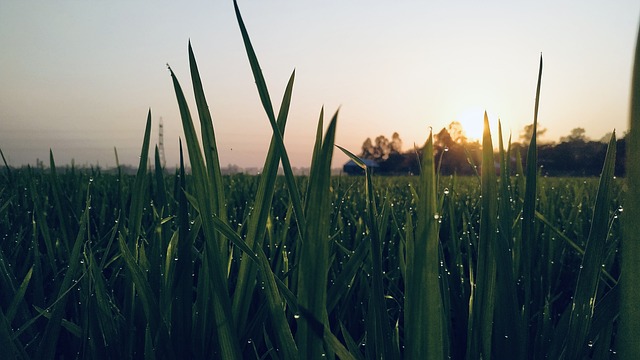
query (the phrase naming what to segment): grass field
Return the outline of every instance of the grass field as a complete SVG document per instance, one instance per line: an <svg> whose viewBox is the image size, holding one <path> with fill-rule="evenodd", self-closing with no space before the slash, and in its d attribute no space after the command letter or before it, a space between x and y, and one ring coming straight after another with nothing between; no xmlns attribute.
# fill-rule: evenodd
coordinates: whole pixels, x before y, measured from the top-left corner
<svg viewBox="0 0 640 360"><path fill-rule="evenodd" d="M171 73L181 113L189 164L184 163L182 149L180 168L173 175L162 172L158 152L150 151L151 113L147 118L137 176L106 174L97 169L56 168L52 153L48 169L6 168L0 176L0 345L4 359L102 358L345 359L453 358L457 359L522 358L581 359L631 358L640 351L636 337L640 316L633 287L638 281L638 223L631 214L638 214L640 164L629 162L627 179L614 178L615 138L613 134L600 178L544 178L537 173L535 135L524 166L508 169L509 145L499 142L500 153L494 154L487 118L485 124L483 164L500 163L501 172L481 171L473 178L441 177L434 166L431 135L424 146L420 177L399 177L330 177L338 115L333 115L326 126L321 110L309 177L293 177L283 140L294 77L290 80L276 114L242 20L237 13L251 67L273 134L261 176L221 176L213 127L193 52L188 51L201 135L200 140L177 77ZM640 154L638 139L640 71L636 68L628 160ZM542 66L541 59L533 121L536 125ZM276 175L280 165L285 175Z"/></svg>

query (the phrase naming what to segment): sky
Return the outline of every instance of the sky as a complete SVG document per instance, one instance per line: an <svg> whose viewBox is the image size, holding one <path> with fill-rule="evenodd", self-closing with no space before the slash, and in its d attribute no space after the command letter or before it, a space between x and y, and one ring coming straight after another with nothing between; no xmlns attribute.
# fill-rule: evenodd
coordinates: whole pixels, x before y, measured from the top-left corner
<svg viewBox="0 0 640 360"><path fill-rule="evenodd" d="M288 78L295 69L295 86L284 140L293 167L309 167L319 112L325 108L325 125L338 109L336 143L358 154L365 139L398 132L406 150L424 143L431 129L436 133L453 121L460 121L471 139L481 135L483 112L487 111L494 136L499 118L506 136L517 140L525 125L532 123L539 58L544 61L538 126L548 129L541 140L556 141L576 127L584 128L588 137L597 140L614 129L621 135L628 127L630 77L640 14L640 2L634 0L532 1L435 1L329 0L323 1L239 0L239 6L259 60L277 113ZM115 166L115 147L121 164L138 164L148 109L153 118L152 143L158 143L158 123L163 119L166 166L179 164L178 142L183 136L179 111L167 65L175 72L189 100L192 114L196 114L188 66L188 41L192 43L212 115L222 166L262 167L272 133L257 92L230 0L188 1L28 1L0 0L0 148L11 166L34 164L39 159L47 163L51 148L58 164ZM332 166L339 167L348 159L337 149Z"/></svg>

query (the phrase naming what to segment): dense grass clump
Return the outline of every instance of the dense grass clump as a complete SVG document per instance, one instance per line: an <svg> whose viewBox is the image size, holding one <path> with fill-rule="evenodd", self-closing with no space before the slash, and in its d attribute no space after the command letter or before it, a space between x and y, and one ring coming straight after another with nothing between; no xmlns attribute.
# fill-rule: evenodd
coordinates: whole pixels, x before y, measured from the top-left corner
<svg viewBox="0 0 640 360"><path fill-rule="evenodd" d="M615 133L612 137L600 178L546 178L538 175L534 134L525 165L509 169L510 149L501 140L495 155L486 116L482 162L488 165L474 177L439 176L434 164L431 135L422 149L420 177L373 177L362 161L346 149L339 148L365 169L365 177L329 176L338 116L334 114L325 129L323 110L320 114L309 177L294 177L283 140L294 81L292 73L277 114L237 7L236 13L258 91L273 133L261 176L221 175L213 126L193 51L189 45L189 60L200 129L200 140L177 76L171 71L190 164L185 164L181 143L180 166L173 174L163 171L157 149L149 165L151 113L147 119L137 175L106 173L98 169L57 168L51 153L49 168L5 168L0 177L0 348L5 359L110 358L339 359L450 358L458 359L525 358L601 359L639 353L632 329L639 324L636 297L630 285L637 281L637 221L626 215L638 205L636 165L631 164L628 179L615 179ZM635 112L629 151L637 155L637 117ZM535 132L542 71L541 59L533 123ZM624 238L619 218L624 216Z"/></svg>

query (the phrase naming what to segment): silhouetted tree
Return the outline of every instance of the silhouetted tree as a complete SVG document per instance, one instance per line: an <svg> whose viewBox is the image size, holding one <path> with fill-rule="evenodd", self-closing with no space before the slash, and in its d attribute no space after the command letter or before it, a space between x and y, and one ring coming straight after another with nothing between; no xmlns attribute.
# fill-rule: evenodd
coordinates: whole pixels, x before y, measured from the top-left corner
<svg viewBox="0 0 640 360"><path fill-rule="evenodd" d="M561 137L560 140L561 143L566 142L572 142L576 141L579 142L583 142L588 141L588 139L585 134L585 129L580 127L579 127L572 129L569 135Z"/></svg>
<svg viewBox="0 0 640 360"><path fill-rule="evenodd" d="M402 146L403 144L398 133L395 131L392 135L392 137L390 145L390 153L392 154L397 153L395 154L400 154L402 151Z"/></svg>
<svg viewBox="0 0 640 360"><path fill-rule="evenodd" d="M374 159L379 160L386 160L388 157L391 150L391 146L389 141L384 135L380 135L375 139L374 152Z"/></svg>
<svg viewBox="0 0 640 360"><path fill-rule="evenodd" d="M468 139L461 123L457 121L452 121L448 126L447 130L453 141L460 144L464 144L466 143Z"/></svg>
<svg viewBox="0 0 640 360"><path fill-rule="evenodd" d="M599 142L606 143L608 143L610 140L613 133L612 132L608 132L600 138Z"/></svg>
<svg viewBox="0 0 640 360"><path fill-rule="evenodd" d="M476 164L478 164L480 151L480 144L477 142L468 142L460 123L458 122L453 122L446 128L444 128L434 136L434 154L437 168L440 170L441 174L448 175L452 174L467 175L473 174L474 170L470 164L470 159ZM454 135L449 131L454 131Z"/></svg>
<svg viewBox="0 0 640 360"><path fill-rule="evenodd" d="M601 141L590 141L583 128L578 127L571 130L570 134L561 138L561 142L557 144L549 143L538 144L538 162L541 167L543 174L554 176L599 176L602 168L608 144L611 134L607 134ZM442 175L456 174L461 175L475 175L475 170L470 163L481 166L481 145L479 141L470 142L466 139L459 123L454 122L434 135L434 154L436 165ZM361 157L375 161L379 166L377 174L418 174L422 149L412 149L406 152L402 152L402 141L398 133L394 133L390 141L385 137L381 135L372 140L368 137L363 144ZM526 168L526 156L528 149L528 141L524 143L515 142L510 144L510 167L513 175L519 159ZM616 141L617 152L615 168L615 176L623 176L625 172L625 134ZM533 127L529 125L525 128L521 138L531 137ZM538 136L545 133L547 129L539 128ZM455 132L454 137L450 131Z"/></svg>
<svg viewBox="0 0 640 360"><path fill-rule="evenodd" d="M364 142L362 146L362 150L360 156L361 158L366 159L374 159L374 147L370 137L368 137Z"/></svg>
<svg viewBox="0 0 640 360"><path fill-rule="evenodd" d="M521 140L523 144L529 144L533 134L533 124L528 124L530 125L526 125L520 135L520 140ZM546 133L547 129L542 127L538 124L537 131L537 141L541 137Z"/></svg>

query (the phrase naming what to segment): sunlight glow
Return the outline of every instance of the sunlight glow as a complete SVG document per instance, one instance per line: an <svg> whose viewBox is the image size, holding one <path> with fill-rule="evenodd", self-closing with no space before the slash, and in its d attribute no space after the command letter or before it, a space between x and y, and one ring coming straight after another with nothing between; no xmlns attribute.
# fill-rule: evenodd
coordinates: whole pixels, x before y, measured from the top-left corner
<svg viewBox="0 0 640 360"><path fill-rule="evenodd" d="M479 106L471 106L460 112L455 116L454 120L459 122L462 126L465 132L468 141L481 141L483 132L483 124L484 114L485 110ZM493 121L492 117L489 116L490 121ZM493 123L492 126L493 129Z"/></svg>

